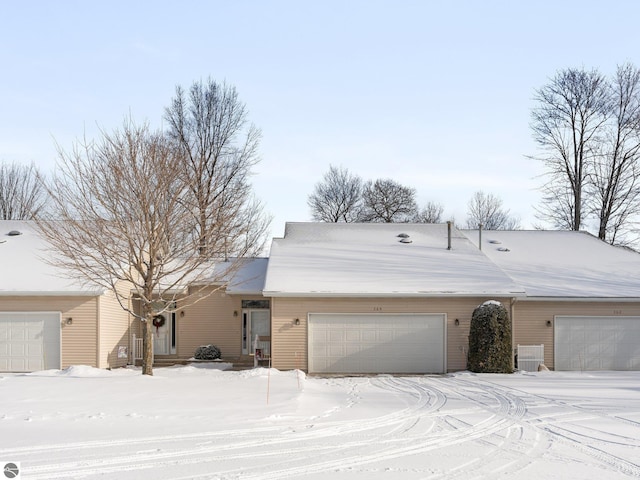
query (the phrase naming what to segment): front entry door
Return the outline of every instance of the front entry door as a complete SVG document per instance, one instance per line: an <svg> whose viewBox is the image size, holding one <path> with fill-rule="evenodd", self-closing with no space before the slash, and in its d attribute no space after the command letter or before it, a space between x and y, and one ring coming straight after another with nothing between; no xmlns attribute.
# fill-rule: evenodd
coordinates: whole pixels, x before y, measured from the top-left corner
<svg viewBox="0 0 640 480"><path fill-rule="evenodd" d="M171 311L166 311L153 318L160 321L156 321L157 326L152 325L154 344L154 355L169 355L175 353L175 342L174 338L175 326L175 313ZM172 308L175 308L175 303Z"/></svg>
<svg viewBox="0 0 640 480"><path fill-rule="evenodd" d="M257 334L259 337L259 348L262 348L264 354L270 354L270 342L271 338L270 321L270 310L266 309L258 309L254 310L243 310L243 354L254 354L254 341Z"/></svg>

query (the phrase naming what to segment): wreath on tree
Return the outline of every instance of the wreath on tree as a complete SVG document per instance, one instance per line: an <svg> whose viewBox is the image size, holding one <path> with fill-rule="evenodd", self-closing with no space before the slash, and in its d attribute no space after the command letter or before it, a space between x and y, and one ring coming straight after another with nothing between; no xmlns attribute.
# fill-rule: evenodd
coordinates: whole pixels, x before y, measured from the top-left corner
<svg viewBox="0 0 640 480"><path fill-rule="evenodd" d="M160 327L164 326L166 321L164 316L162 315L157 315L153 317L152 325L156 328L156 333L158 336L158 331Z"/></svg>

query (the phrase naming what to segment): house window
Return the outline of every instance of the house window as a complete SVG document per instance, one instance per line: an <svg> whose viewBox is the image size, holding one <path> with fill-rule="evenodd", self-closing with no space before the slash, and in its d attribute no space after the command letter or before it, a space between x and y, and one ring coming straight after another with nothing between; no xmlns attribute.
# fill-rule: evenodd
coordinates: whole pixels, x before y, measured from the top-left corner
<svg viewBox="0 0 640 480"><path fill-rule="evenodd" d="M267 299L263 300L242 300L242 308L245 309L269 309L270 307L270 301Z"/></svg>

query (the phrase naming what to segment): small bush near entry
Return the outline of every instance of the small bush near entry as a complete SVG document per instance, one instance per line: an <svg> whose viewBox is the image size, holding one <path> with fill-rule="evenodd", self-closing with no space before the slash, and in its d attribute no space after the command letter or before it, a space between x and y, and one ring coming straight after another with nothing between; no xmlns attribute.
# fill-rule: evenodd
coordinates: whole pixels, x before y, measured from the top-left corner
<svg viewBox="0 0 640 480"><path fill-rule="evenodd" d="M469 337L469 352L467 366L468 370L478 373L512 373L512 330L511 321L505 307L497 301L488 301L474 310L471 321Z"/></svg>
<svg viewBox="0 0 640 480"><path fill-rule="evenodd" d="M221 358L221 352L219 348L215 346L210 344L211 345L200 346L195 350L194 358L198 360L213 360Z"/></svg>

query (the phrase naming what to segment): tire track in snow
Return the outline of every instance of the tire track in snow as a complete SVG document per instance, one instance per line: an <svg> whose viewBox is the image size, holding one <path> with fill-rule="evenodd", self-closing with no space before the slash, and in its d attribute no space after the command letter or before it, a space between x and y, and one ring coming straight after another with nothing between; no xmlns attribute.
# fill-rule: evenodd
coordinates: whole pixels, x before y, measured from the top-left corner
<svg viewBox="0 0 640 480"><path fill-rule="evenodd" d="M529 418L524 418L524 414L518 421L529 428L542 430L553 439L559 441L598 461L608 465L625 474L636 478L640 477L640 464L631 461L590 445L586 445L579 439L567 434L567 429L546 421L538 424L539 416L525 408ZM535 405L552 403L553 399L527 393L521 390L507 388L491 382L483 381L464 380L457 377L452 377L461 385L473 386L479 389L487 395L493 395L497 398L502 396L509 402L515 401L523 405L527 405L522 398L531 398L530 404ZM570 405L565 402L553 402L560 408L567 409L571 412L577 412L583 415L588 412L592 414L591 418L618 418ZM486 403L487 408L492 408ZM505 399L499 402L504 403Z"/></svg>
<svg viewBox="0 0 640 480"><path fill-rule="evenodd" d="M640 422L612 414L604 413L597 409L582 405L569 403L555 398L551 398L527 392L521 389L509 387L509 391L513 392L526 398L532 398L534 403L536 402L541 402L547 405L554 405L569 411L565 415L576 414L586 414L592 417L596 417L604 419L608 421L613 419L626 425L631 426L636 428L640 428ZM504 388L502 385L486 380L482 380L496 388Z"/></svg>
<svg viewBox="0 0 640 480"><path fill-rule="evenodd" d="M393 427L414 417L415 412L428 406L433 399L438 398L440 402L446 401L445 397L431 394L420 388L407 388L403 385L402 392L411 394L417 401L408 407L374 419L367 419L354 422L331 422L310 430L308 419L294 429L295 434L291 433L287 437L275 436L277 430L281 435L285 429L281 426L258 429L235 430L224 432L210 432L206 436L224 437L225 444L194 448L190 446L184 449L174 449L167 451L148 447L168 442L187 441L196 438L202 440L203 434L173 435L130 440L93 442L79 444L61 444L50 446L8 449L0 453L23 454L36 454L44 451L61 450L67 451L74 447L98 450L100 457L91 459L86 453L82 460L29 467L24 468L25 474L34 479L61 478L68 476L70 471L75 472L82 476L112 473L116 471L145 469L144 464L152 464L154 468L161 464L182 464L181 457L206 457L207 463L216 457L211 454L225 452L222 459L255 457L256 453L252 449L258 448L263 452L267 448L343 435L346 431L350 434L369 431L386 427ZM105 450L114 447L130 447L139 444L144 444L147 451L133 454L110 455L105 459ZM273 450L262 454L265 456L276 456L291 452L291 446L285 450ZM308 448L311 454L317 454L318 446ZM350 397L356 395L357 388L352 387ZM242 448L242 453L234 454L230 452ZM183 459L187 463L197 463L199 461ZM267 437L256 437L257 430L262 434ZM239 438L239 442L228 442L235 437ZM440 408L438 404L432 408Z"/></svg>
<svg viewBox="0 0 640 480"><path fill-rule="evenodd" d="M294 466L266 473L247 474L246 469L243 473L243 478L252 479L275 479L319 473L335 470L355 467L387 460L396 459L404 456L424 453L450 446L464 443L493 435L508 426L508 419L490 413L488 417L477 424L469 427L445 431L424 438L416 437L398 439L394 442L386 444L370 440L359 442L350 442L344 445L346 452L356 452L349 456L303 465ZM397 390L415 391L414 395L418 397L429 395L442 400L433 402L434 408L427 409L423 412L416 412L422 416L434 416L447 401L447 397L441 389L434 387L432 378L418 377L389 377L384 383ZM364 454L360 453L364 446L371 453ZM444 415L438 414L434 418L438 419Z"/></svg>
<svg viewBox="0 0 640 480"><path fill-rule="evenodd" d="M471 474L476 476L482 473L489 476L511 474L515 474L544 454L549 444L544 437L519 423L527 412L526 404L518 398L508 395L502 395L492 391L480 390L473 384L469 390L469 384L452 386L451 377L435 380L444 391L448 392L449 398L461 398L470 400L481 405L485 411L494 413L502 417L507 421L503 430L476 440L480 444L490 449L473 460L456 467L444 474L431 478L454 478ZM468 428L478 428L480 424L474 425L464 421L460 417L451 416L449 421L464 425ZM513 460L505 463L506 456L513 456Z"/></svg>
<svg viewBox="0 0 640 480"><path fill-rule="evenodd" d="M170 435L110 442L95 442L83 449L84 461L60 462L23 469L26 477L38 480L61 478L86 477L186 465L193 466L261 457L267 462L247 468L222 467L213 473L190 475L186 478L234 477L268 479L282 479L351 468L433 451L451 446L480 442L490 450L438 478L454 478L471 474L491 476L514 474L548 451L549 443L558 441L572 446L583 454L630 476L640 476L640 469L637 465L589 445L583 445L549 418L538 415L531 409L550 401L483 381L466 380L455 377L381 377L353 381L345 408L358 403L358 386L369 384L413 400L407 407L375 418L346 421L323 422L322 418L293 420L293 426L274 426L182 435ZM454 399L472 400L479 408L443 411L445 406ZM160 447L137 453L112 451L141 444ZM427 420L441 428L437 431L417 432L419 425ZM480 413L486 415L474 424L463 421L459 416ZM204 439L225 443L192 445L194 439ZM512 462L496 459L501 452L516 456ZM50 447L44 446L43 454L54 447L69 448L69 443ZM34 454L40 447L26 449Z"/></svg>

